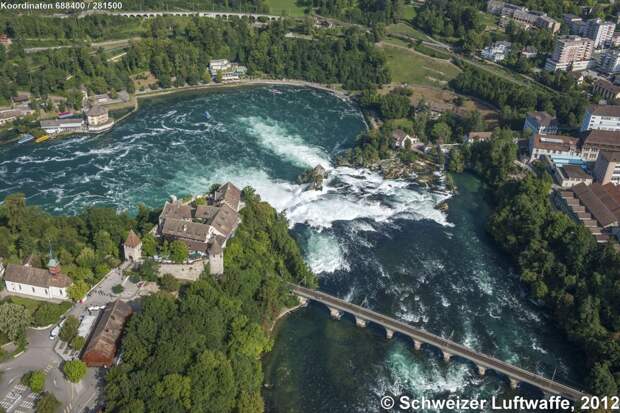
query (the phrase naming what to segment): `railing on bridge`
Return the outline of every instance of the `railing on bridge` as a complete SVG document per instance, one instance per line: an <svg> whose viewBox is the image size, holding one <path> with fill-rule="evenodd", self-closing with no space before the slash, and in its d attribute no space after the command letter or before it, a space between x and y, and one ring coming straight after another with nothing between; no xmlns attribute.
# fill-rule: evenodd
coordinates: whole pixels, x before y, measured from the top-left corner
<svg viewBox="0 0 620 413"><path fill-rule="evenodd" d="M519 382L524 382L539 388L544 392L559 395L571 400L576 401L587 394L579 390L512 365L503 361L476 351L457 343L443 338L411 325L360 306L345 301L322 292L291 284L292 292L302 300L311 300L322 303L328 307L333 318L339 319L342 312L348 313L354 316L358 326L365 327L367 322L373 322L385 328L387 338L391 338L396 331L413 339L416 351L421 348L422 343L429 344L436 347L442 351L445 360L449 361L452 356L458 356L475 363L480 374L484 375L488 368L509 377L511 387L516 388Z"/></svg>

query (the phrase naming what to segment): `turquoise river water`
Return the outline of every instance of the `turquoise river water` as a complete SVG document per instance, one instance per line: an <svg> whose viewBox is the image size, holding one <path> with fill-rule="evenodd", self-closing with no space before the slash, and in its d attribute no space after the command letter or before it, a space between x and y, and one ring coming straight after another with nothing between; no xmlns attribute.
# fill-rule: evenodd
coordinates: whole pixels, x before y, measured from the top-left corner
<svg viewBox="0 0 620 413"><path fill-rule="evenodd" d="M321 289L348 300L382 312L520 366L571 383L580 382L580 363L542 309L529 301L506 257L499 253L483 229L489 210L478 181L469 175L456 177L460 192L449 199L448 214L433 208L447 196L432 193L411 182L387 180L370 171L333 167L334 154L350 145L366 126L356 107L327 93L304 88L266 86L205 93L193 93L143 101L141 110L107 134L0 148L0 198L12 192L25 192L29 202L54 213L76 213L86 206L96 204L132 210L138 202L159 207L168 196L204 192L212 183L230 180L239 186L251 185L278 210L284 211L312 269L318 274ZM472 366L460 360L444 364L438 352L428 348L416 353L411 342L401 337L387 341L379 328L357 329L349 317L333 322L321 305L311 305L290 315L278 325L274 350L265 360L267 410L271 412L379 412L379 398L386 394L449 398L486 397L512 395L504 378L491 374L480 378ZM324 191L306 191L294 181L299 173L320 163L330 170ZM523 386L519 393L538 396L535 390Z"/></svg>

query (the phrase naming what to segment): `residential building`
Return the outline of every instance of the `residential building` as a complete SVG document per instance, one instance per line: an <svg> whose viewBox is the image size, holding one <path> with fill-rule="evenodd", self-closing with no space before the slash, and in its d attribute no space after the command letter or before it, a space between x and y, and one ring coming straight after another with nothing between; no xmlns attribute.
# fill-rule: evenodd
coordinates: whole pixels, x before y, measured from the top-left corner
<svg viewBox="0 0 620 413"><path fill-rule="evenodd" d="M241 200L241 191L230 182L222 186L208 199L206 204L198 204L194 205L178 201L175 197L165 204L159 218L158 235L168 241L179 240L185 243L191 252L207 258L209 262L210 273L216 275L223 273L223 250L228 240L233 234L240 222L239 210L243 207Z"/></svg>
<svg viewBox="0 0 620 413"><path fill-rule="evenodd" d="M582 159L588 162L593 162L597 160L600 151L609 151L613 152L620 151L620 132L616 131L594 130L590 130L581 143L581 155Z"/></svg>
<svg viewBox="0 0 620 413"><path fill-rule="evenodd" d="M521 50L521 56L527 59L531 59L536 57L538 54L538 50L533 46L527 46Z"/></svg>
<svg viewBox="0 0 620 413"><path fill-rule="evenodd" d="M547 134L558 134L558 122L556 118L546 112L542 111L540 112L529 112L526 117L523 128L524 131L529 130L531 131L531 133L544 135Z"/></svg>
<svg viewBox="0 0 620 413"><path fill-rule="evenodd" d="M591 19L586 22L586 26L583 34L587 37L593 40L593 44L594 48L598 48L607 46L611 44L613 35L615 30L616 24L612 22L607 22L600 19Z"/></svg>
<svg viewBox="0 0 620 413"><path fill-rule="evenodd" d="M117 300L107 305L96 324L94 330L89 337L88 342L81 356L82 361L89 367L101 367L108 368L112 366L118 350L124 326L131 315L133 311L129 304Z"/></svg>
<svg viewBox="0 0 620 413"><path fill-rule="evenodd" d="M594 42L590 39L572 35L567 36L561 36L556 39L553 53L547 60L545 67L546 70L553 71L561 70L565 71L570 69L576 71L585 69L589 66L594 46Z"/></svg>
<svg viewBox="0 0 620 413"><path fill-rule="evenodd" d="M590 185L582 183L575 186L569 190L560 192L556 197L556 204L571 216L575 220L582 223L591 233L599 243L603 243L608 242L611 237L618 234L618 225L620 218L620 189L610 183L603 185L595 182Z"/></svg>
<svg viewBox="0 0 620 413"><path fill-rule="evenodd" d="M486 47L482 50L481 55L484 59L490 60L495 62L499 62L505 59L510 52L511 47L511 43L506 41L498 41Z"/></svg>
<svg viewBox="0 0 620 413"><path fill-rule="evenodd" d="M408 145L411 149L414 145L419 143L418 137L413 137L408 134L401 129L397 129L392 132L392 143L395 148L405 149Z"/></svg>
<svg viewBox="0 0 620 413"><path fill-rule="evenodd" d="M613 101L620 98L620 86L615 85L607 80L603 79L599 79L594 82L592 90L594 94L597 94L607 101Z"/></svg>
<svg viewBox="0 0 620 413"><path fill-rule="evenodd" d="M489 0L487 3L487 12L511 19L527 28L532 27L549 30L554 33L560 30L561 24L557 21L542 12L536 11L530 11L525 7L512 4L496 0Z"/></svg>
<svg viewBox="0 0 620 413"><path fill-rule="evenodd" d="M216 59L210 61L209 66L209 71L211 75L214 79L220 74L223 81L232 80L237 80L243 77L247 74L247 67L240 65L236 63L230 62L226 59Z"/></svg>
<svg viewBox="0 0 620 413"><path fill-rule="evenodd" d="M586 24L581 17L571 14L563 14L563 20L566 25L569 29L571 34L576 34L580 35L583 34L584 30Z"/></svg>
<svg viewBox="0 0 620 413"><path fill-rule="evenodd" d="M142 257L142 242L136 233L131 229L123 245L123 249L125 260L134 261L140 261Z"/></svg>
<svg viewBox="0 0 620 413"><path fill-rule="evenodd" d="M18 110L3 110L1 111L0 112L0 125L2 125L6 124L15 120L19 117L20 113Z"/></svg>
<svg viewBox="0 0 620 413"><path fill-rule="evenodd" d="M620 106L614 105L592 105L586 109L580 130L582 131L593 130L599 130L616 131L620 130Z"/></svg>
<svg viewBox="0 0 620 413"><path fill-rule="evenodd" d="M565 165L554 165L553 171L554 173L554 177L559 185L563 188L569 188L582 183L589 186L593 181L593 177L589 174L579 165L567 164Z"/></svg>
<svg viewBox="0 0 620 413"><path fill-rule="evenodd" d="M610 49L602 53L599 59L598 66L598 70L604 73L611 74L620 73L620 50L616 49Z"/></svg>
<svg viewBox="0 0 620 413"><path fill-rule="evenodd" d="M43 120L39 122L41 127L47 134L53 134L65 132L79 132L84 131L84 121L80 118L71 118L69 119Z"/></svg>
<svg viewBox="0 0 620 413"><path fill-rule="evenodd" d="M468 133L465 137L464 141L467 143L471 143L487 141L492 137L493 132L486 132L478 131L480 132L473 131Z"/></svg>
<svg viewBox="0 0 620 413"><path fill-rule="evenodd" d="M610 183L616 185L620 185L620 152L600 151L594 167L593 174L595 181L603 185Z"/></svg>
<svg viewBox="0 0 620 413"><path fill-rule="evenodd" d="M4 275L4 279L7 291L13 294L24 295L38 299L61 300L65 300L69 298L67 289L72 283L71 279L67 276L62 274L59 263L54 258L50 258L47 265L47 269L33 267L29 260L23 265L7 264Z"/></svg>
<svg viewBox="0 0 620 413"><path fill-rule="evenodd" d="M562 135L549 135L533 134L530 138L529 143L530 157L530 161L541 159L545 155L552 157L579 158L579 153L577 145L578 141L576 138Z"/></svg>

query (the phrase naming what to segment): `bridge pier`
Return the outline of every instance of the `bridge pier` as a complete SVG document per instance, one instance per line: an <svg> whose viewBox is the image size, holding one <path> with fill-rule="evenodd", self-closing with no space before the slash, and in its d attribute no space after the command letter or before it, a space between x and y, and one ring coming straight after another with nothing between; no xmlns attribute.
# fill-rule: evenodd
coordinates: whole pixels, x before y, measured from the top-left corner
<svg viewBox="0 0 620 413"><path fill-rule="evenodd" d="M355 317L356 326L362 328L366 327L367 323L367 321L361 318L357 317Z"/></svg>
<svg viewBox="0 0 620 413"><path fill-rule="evenodd" d="M478 365L477 368L478 372L480 376L485 376L486 372L486 368L482 366Z"/></svg>
<svg viewBox="0 0 620 413"><path fill-rule="evenodd" d="M516 390L518 386L519 382L519 381L513 378L509 378L510 383L510 387L512 390Z"/></svg>
<svg viewBox="0 0 620 413"><path fill-rule="evenodd" d="M336 320L340 320L342 313L337 309L331 307L327 307L329 308L331 318L335 319Z"/></svg>
<svg viewBox="0 0 620 413"><path fill-rule="evenodd" d="M415 340L413 340L414 344L414 349L417 351L421 350L422 342Z"/></svg>
<svg viewBox="0 0 620 413"><path fill-rule="evenodd" d="M442 350L443 359L445 362L449 362L452 356L452 354L446 351Z"/></svg>
<svg viewBox="0 0 620 413"><path fill-rule="evenodd" d="M394 331L387 328L385 328L386 332L386 339L388 339L388 340L392 338L394 334Z"/></svg>

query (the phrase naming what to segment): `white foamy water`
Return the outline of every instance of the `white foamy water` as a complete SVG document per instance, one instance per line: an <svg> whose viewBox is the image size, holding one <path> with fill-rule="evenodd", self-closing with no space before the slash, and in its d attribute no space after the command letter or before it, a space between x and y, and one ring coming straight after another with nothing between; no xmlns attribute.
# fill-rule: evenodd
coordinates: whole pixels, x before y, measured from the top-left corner
<svg viewBox="0 0 620 413"><path fill-rule="evenodd" d="M240 123L246 126L246 129L249 134L256 137L259 144L265 148L285 159L288 159L298 166L307 167L312 167L320 165L327 169L331 167L327 155L321 148L307 144L301 136L291 133L285 128L273 120L256 117L246 117L238 119Z"/></svg>
<svg viewBox="0 0 620 413"><path fill-rule="evenodd" d="M191 182L189 191L195 193L203 192L214 182L230 181L239 187L252 186L262 198L279 211L284 211L292 226L303 223L318 229L330 228L337 221L353 221L357 219L366 218L378 222L386 222L398 218L433 220L441 225L450 226L445 214L434 207L446 197L410 187L410 182L384 179L379 174L366 170L358 170L350 168L336 168L331 170L322 191L306 191L305 186L271 178L265 171L256 169L240 169L230 167L218 170L208 177L188 179L181 179L182 182ZM363 231L375 230L372 225L363 225Z"/></svg>
<svg viewBox="0 0 620 413"><path fill-rule="evenodd" d="M332 233L312 231L307 242L306 260L313 272L317 274L326 273L332 273L337 270L349 270L349 263L346 261L344 247Z"/></svg>

